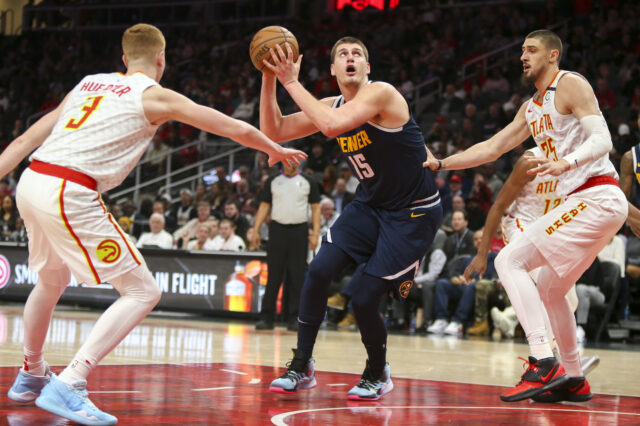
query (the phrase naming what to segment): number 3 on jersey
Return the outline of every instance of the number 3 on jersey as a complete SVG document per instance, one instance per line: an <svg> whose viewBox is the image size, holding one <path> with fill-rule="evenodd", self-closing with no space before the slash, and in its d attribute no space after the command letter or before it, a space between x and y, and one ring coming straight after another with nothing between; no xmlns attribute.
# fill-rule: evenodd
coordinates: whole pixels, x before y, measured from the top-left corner
<svg viewBox="0 0 640 426"><path fill-rule="evenodd" d="M366 159L362 153L347 157L352 164L357 174L359 179L361 180L365 178L370 178L374 176L374 173L371 167L366 161Z"/></svg>
<svg viewBox="0 0 640 426"><path fill-rule="evenodd" d="M92 113L96 111L98 107L104 96L91 96L86 99L88 102L84 104L80 111L84 113L80 119L73 117L68 121L64 128L72 130L77 130L89 117Z"/></svg>

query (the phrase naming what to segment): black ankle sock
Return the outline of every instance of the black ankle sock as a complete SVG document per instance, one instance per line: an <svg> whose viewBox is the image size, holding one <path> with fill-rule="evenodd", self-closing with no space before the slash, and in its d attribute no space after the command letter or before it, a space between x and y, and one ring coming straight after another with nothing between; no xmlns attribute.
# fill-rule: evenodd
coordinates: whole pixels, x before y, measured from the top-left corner
<svg viewBox="0 0 640 426"><path fill-rule="evenodd" d="M386 363L386 345L367 345L365 346L368 356L368 360L370 369L373 375L377 378L381 375L385 367Z"/></svg>

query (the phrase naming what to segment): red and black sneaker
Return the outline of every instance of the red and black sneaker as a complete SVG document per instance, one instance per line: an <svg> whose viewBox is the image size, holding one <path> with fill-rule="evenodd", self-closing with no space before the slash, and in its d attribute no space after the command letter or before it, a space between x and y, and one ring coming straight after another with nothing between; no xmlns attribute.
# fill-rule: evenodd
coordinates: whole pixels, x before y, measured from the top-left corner
<svg viewBox="0 0 640 426"><path fill-rule="evenodd" d="M558 363L555 357L551 357L538 360L529 355L529 361L519 358L529 364L519 383L514 387L504 392L500 396L501 400L507 402L511 402L523 400L553 389L564 384L569 378L565 373L564 367Z"/></svg>
<svg viewBox="0 0 640 426"><path fill-rule="evenodd" d="M591 400L593 396L590 390L590 386L585 377L571 377L566 383L554 389L532 397L533 400L537 402L558 402L562 401L583 402Z"/></svg>

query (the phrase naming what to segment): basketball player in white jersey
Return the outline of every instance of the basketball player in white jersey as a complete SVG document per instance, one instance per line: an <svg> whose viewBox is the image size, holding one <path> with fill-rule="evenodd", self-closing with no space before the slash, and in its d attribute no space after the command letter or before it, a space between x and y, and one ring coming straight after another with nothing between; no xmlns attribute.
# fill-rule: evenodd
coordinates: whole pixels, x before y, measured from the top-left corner
<svg viewBox="0 0 640 426"><path fill-rule="evenodd" d="M489 212L486 219L482 238L477 253L464 271L466 281L477 275L482 276L487 266L487 260L492 238L498 228L501 224L503 239L506 245L515 238L531 223L551 210L561 205L564 196L556 191L558 184L558 178L553 176L543 176L531 175L526 172L536 166L526 160L527 156L539 156L543 153L536 147L527 151L516 163L512 172L505 182ZM599 364L599 356L592 356L582 359L582 369L585 375ZM574 284L565 296L568 300L573 312L577 309L578 299ZM545 312L545 322L551 345L555 347L555 342L548 319ZM536 283L540 268L530 272L532 278Z"/></svg>
<svg viewBox="0 0 640 426"><path fill-rule="evenodd" d="M431 154L425 165L433 170L470 168L496 159L531 136L545 155L528 159L537 166L529 170L530 174L561 176L556 191L567 195L562 205L530 224L499 253L495 266L528 340L530 349L529 366L517 385L501 394L501 400L510 402L533 397L551 400L585 401L591 398L590 388L582 373L576 337L576 321L565 295L574 283L621 227L627 216L628 209L626 200L618 185L616 172L607 155L612 147L611 136L599 108L592 88L583 76L558 69L562 53L562 41L550 30L538 30L529 34L522 45L523 81L534 84L537 90L531 100L523 104L512 122L491 138L460 153L438 161ZM546 332L544 314L545 307L565 366L560 365L553 355ZM541 268L536 285L527 272Z"/></svg>
<svg viewBox="0 0 640 426"><path fill-rule="evenodd" d="M17 166L22 159L34 150L29 168L22 174L17 189L17 203L29 235L29 267L40 276L24 307L24 364L9 392L9 398L21 402L36 401L36 405L50 412L82 424L115 424L117 419L95 407L88 398L86 378L99 361L120 343L133 328L150 312L160 299L161 292L140 254L107 211L98 194L118 186L130 172L146 149L159 125L169 120L175 120L234 140L243 145L268 153L270 166L279 161L297 163L307 155L299 151L282 148L252 126L209 108L195 104L189 99L158 84L165 67L165 41L161 31L152 25L138 24L127 29L122 37L123 59L128 72L90 75L80 81L57 108L43 117L14 141L0 156L0 176L4 176ZM70 279L70 271L79 282L88 284L111 283L121 295L97 321L89 336L66 369L58 377L51 372L43 358L43 347L53 310Z"/></svg>

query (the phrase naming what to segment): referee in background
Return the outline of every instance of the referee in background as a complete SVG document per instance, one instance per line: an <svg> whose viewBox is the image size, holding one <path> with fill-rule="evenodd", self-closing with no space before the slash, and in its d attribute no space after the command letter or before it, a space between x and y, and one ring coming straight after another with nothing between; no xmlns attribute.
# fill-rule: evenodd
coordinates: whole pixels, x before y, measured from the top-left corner
<svg viewBox="0 0 640 426"><path fill-rule="evenodd" d="M268 279L262 302L260 320L256 325L256 329L263 330L274 329L277 297L280 286L284 280L283 300L286 310L283 311L288 330L297 331L298 325L297 319L298 315L300 295L305 276L308 250L314 250L317 244L321 222L319 202L320 194L318 185L311 176L301 173L297 165L289 166L283 162L281 173L268 179L258 197L260 203L253 227L252 245L255 249L260 247L260 228L271 210L271 218L267 248ZM309 208L311 207L312 230L310 234L308 222Z"/></svg>

